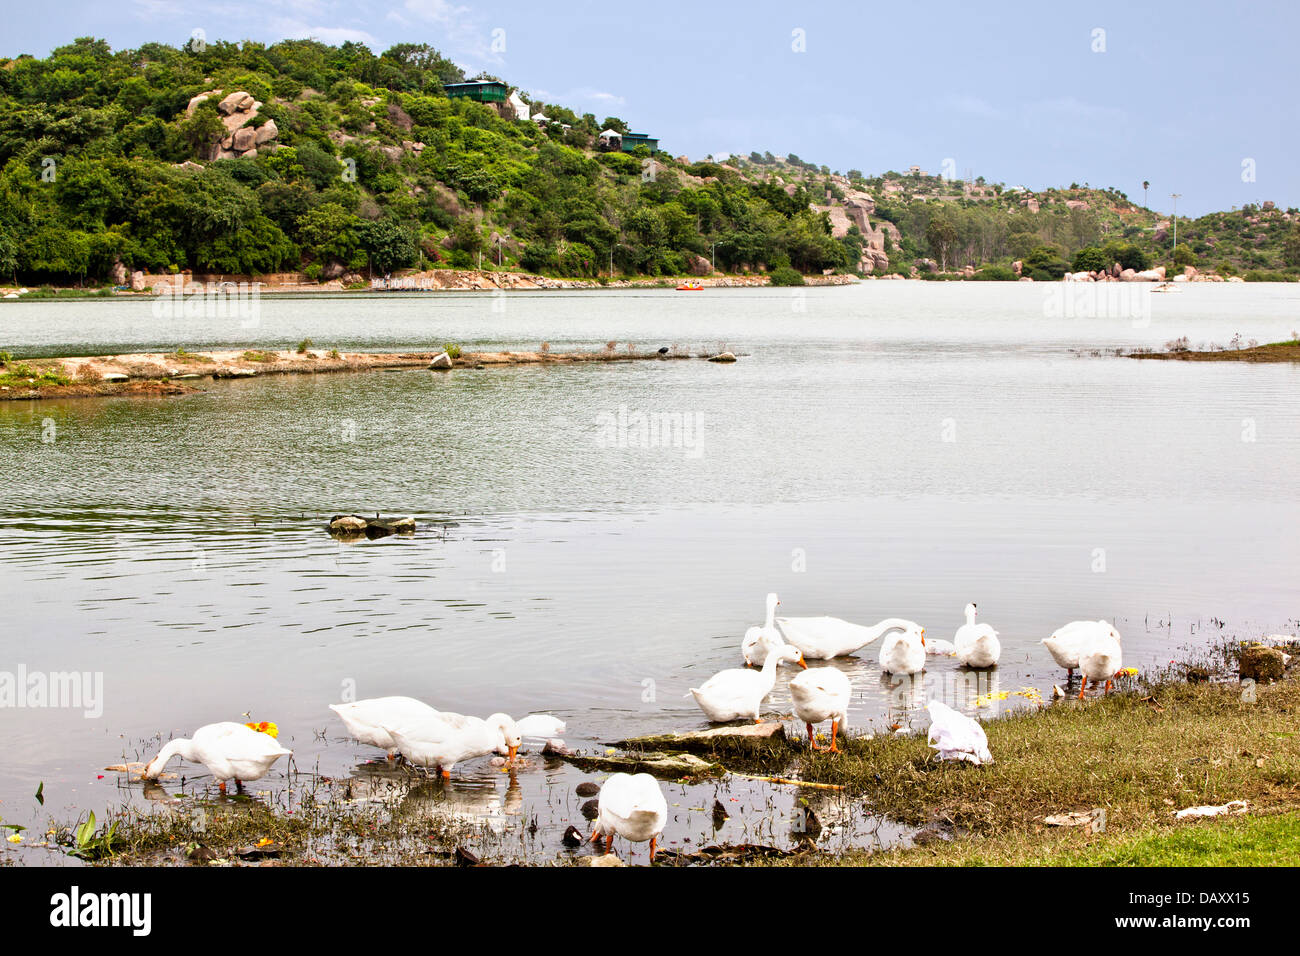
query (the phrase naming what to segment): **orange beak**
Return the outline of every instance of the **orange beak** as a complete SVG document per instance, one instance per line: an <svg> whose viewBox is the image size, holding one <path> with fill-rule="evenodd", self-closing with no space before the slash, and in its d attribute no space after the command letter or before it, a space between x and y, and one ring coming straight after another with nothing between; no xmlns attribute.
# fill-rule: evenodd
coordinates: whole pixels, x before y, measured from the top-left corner
<svg viewBox="0 0 1300 956"><path fill-rule="evenodd" d="M508 749L508 758L505 766L512 766L514 762L518 748L518 746L510 746Z"/></svg>
<svg viewBox="0 0 1300 956"><path fill-rule="evenodd" d="M802 653L801 653L799 658L797 662L800 667L807 670L807 665Z"/></svg>

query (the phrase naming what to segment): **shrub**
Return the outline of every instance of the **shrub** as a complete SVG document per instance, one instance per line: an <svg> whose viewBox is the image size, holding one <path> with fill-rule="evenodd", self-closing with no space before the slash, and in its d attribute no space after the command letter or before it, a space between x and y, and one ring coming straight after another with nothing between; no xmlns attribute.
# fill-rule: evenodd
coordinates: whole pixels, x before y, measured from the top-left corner
<svg viewBox="0 0 1300 956"><path fill-rule="evenodd" d="M444 350L452 360L460 358L462 354L461 348L458 344L452 343L446 343L444 346Z"/></svg>
<svg viewBox="0 0 1300 956"><path fill-rule="evenodd" d="M996 265L985 265L971 277L976 281L1017 281L1018 277L1010 267Z"/></svg>
<svg viewBox="0 0 1300 956"><path fill-rule="evenodd" d="M804 277L792 267L787 265L774 268L770 274L770 285L775 286L801 286L805 285Z"/></svg>
<svg viewBox="0 0 1300 956"><path fill-rule="evenodd" d="M301 355L306 354L313 344L310 338L304 338L297 346L296 352Z"/></svg>

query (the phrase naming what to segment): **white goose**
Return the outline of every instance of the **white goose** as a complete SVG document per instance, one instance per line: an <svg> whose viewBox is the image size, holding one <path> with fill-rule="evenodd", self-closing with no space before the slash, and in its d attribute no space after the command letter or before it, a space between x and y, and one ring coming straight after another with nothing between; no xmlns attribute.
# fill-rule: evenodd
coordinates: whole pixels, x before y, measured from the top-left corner
<svg viewBox="0 0 1300 956"><path fill-rule="evenodd" d="M389 696L339 704L329 705L342 721L350 736L362 743L384 749L390 758L397 757L398 747L385 726L399 726L411 723L438 713L434 708L414 698L401 696Z"/></svg>
<svg viewBox="0 0 1300 956"><path fill-rule="evenodd" d="M504 713L494 714L485 719L448 712L438 712L430 716L421 717L404 725L389 725L384 728L391 736L401 754L414 765L428 769L439 769L444 779L449 778L451 769L458 762L495 752L508 755L507 767L511 765L522 740L514 720Z"/></svg>
<svg viewBox="0 0 1300 956"><path fill-rule="evenodd" d="M1089 679L1096 683L1104 680L1103 694L1108 693L1113 685L1113 678L1118 676L1123 666L1122 648L1118 633L1112 628L1109 633L1098 633L1087 639L1080 649L1079 656L1079 665L1082 675L1082 684L1078 699L1083 700Z"/></svg>
<svg viewBox="0 0 1300 956"><path fill-rule="evenodd" d="M144 780L157 780L169 760L176 756L190 762L203 764L220 784L220 791L225 794L227 781L234 779L237 789L242 789L242 782L261 779L278 758L293 753L279 745L271 734L252 729L249 725L233 722L219 722L199 727L190 739L179 738L169 741L146 766L142 774Z"/></svg>
<svg viewBox="0 0 1300 956"><path fill-rule="evenodd" d="M985 731L978 722L938 700L931 700L927 706L932 721L927 736L927 743L938 752L938 760L961 760L979 765L993 762Z"/></svg>
<svg viewBox="0 0 1300 956"><path fill-rule="evenodd" d="M761 703L775 686L777 662L782 661L796 663L806 668L802 654L796 647L784 645L779 649L769 652L760 671L745 669L726 669L712 676L701 687L689 689L701 709L711 722L724 722L746 718L759 722Z"/></svg>
<svg viewBox="0 0 1300 956"><path fill-rule="evenodd" d="M646 772L633 775L620 772L612 774L601 788L598 800L598 814L590 842L595 842L602 836L606 838L605 853L611 853L615 834L633 842L649 842L649 855L652 863L656 852L657 839L664 829L667 813L666 800L656 779Z"/></svg>
<svg viewBox="0 0 1300 956"><path fill-rule="evenodd" d="M890 630L916 627L913 622L898 618L888 618L870 627L855 624L833 617L803 617L799 618L778 618L777 623L789 644L795 645L808 659L824 660L852 654L874 641Z"/></svg>
<svg viewBox="0 0 1300 956"><path fill-rule="evenodd" d="M987 668L996 666L999 660L1001 648L997 632L989 624L975 624L977 606L973 602L965 607L966 623L957 630L953 643L959 663L972 668Z"/></svg>
<svg viewBox="0 0 1300 956"><path fill-rule="evenodd" d="M791 680L789 684L795 716L805 722L810 744L813 750L821 750L815 740L813 725L829 719L833 722L829 752L838 752L837 735L841 725L847 722L847 712L851 695L851 684L844 672L834 667L820 667L806 670Z"/></svg>
<svg viewBox="0 0 1300 956"><path fill-rule="evenodd" d="M564 733L567 727L565 722L551 715L545 714L530 714L515 722L520 737L538 740L548 740Z"/></svg>
<svg viewBox="0 0 1300 956"><path fill-rule="evenodd" d="M913 622L903 622L906 626L899 632L889 634L882 643L879 655L879 663L884 672L892 674L912 675L924 670L926 655L924 629Z"/></svg>
<svg viewBox="0 0 1300 956"><path fill-rule="evenodd" d="M749 628L746 632L742 644L742 657L746 666L760 667L765 660L769 651L780 648L785 642L775 623L775 609L780 603L777 594L769 593L766 598L766 620L763 626Z"/></svg>
<svg viewBox="0 0 1300 956"><path fill-rule="evenodd" d="M1048 650L1058 665L1067 669L1067 676L1073 676L1073 671L1080 667L1079 656L1081 649L1091 640L1104 635L1112 636L1116 641L1120 640L1120 634L1105 620L1096 621L1074 621L1062 626L1041 642Z"/></svg>

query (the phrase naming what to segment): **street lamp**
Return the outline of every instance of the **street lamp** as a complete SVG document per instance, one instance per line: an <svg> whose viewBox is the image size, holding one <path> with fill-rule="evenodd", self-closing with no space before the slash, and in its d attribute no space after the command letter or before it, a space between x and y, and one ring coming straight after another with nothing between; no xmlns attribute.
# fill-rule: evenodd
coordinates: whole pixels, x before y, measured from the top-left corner
<svg viewBox="0 0 1300 956"><path fill-rule="evenodd" d="M1177 199L1181 197L1181 194L1176 194L1170 194L1174 202L1173 209L1173 246L1176 250L1177 242L1177 216L1176 207Z"/></svg>

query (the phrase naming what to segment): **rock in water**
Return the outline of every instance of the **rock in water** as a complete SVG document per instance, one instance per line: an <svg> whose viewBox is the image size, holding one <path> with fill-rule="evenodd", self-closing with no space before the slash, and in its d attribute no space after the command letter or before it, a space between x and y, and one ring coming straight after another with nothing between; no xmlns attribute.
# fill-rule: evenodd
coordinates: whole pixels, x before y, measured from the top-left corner
<svg viewBox="0 0 1300 956"><path fill-rule="evenodd" d="M1283 653L1278 649L1257 644L1244 648L1241 653L1240 662L1240 677L1244 679L1253 679L1257 681L1271 681L1280 679L1283 675L1285 660Z"/></svg>
<svg viewBox="0 0 1300 956"><path fill-rule="evenodd" d="M585 797L592 797L597 795L600 789L598 785L593 782L584 782L577 785L575 791L578 796Z"/></svg>
<svg viewBox="0 0 1300 956"><path fill-rule="evenodd" d="M447 352L445 351L432 358L429 368L432 370L440 370L451 369L453 366L453 361Z"/></svg>
<svg viewBox="0 0 1300 956"><path fill-rule="evenodd" d="M707 360L711 362L726 363L733 363L737 361L736 355L729 351L725 351L710 357Z"/></svg>
<svg viewBox="0 0 1300 956"><path fill-rule="evenodd" d="M367 519L357 515L334 515L329 522L329 529L333 532L347 534L359 534L364 533L367 527Z"/></svg>

